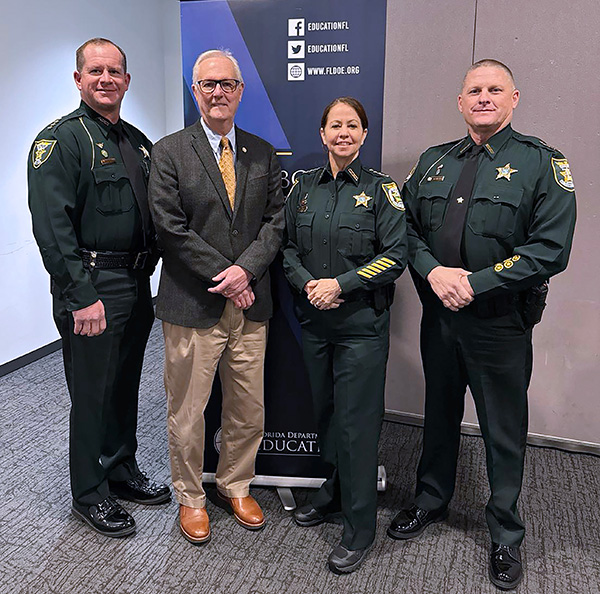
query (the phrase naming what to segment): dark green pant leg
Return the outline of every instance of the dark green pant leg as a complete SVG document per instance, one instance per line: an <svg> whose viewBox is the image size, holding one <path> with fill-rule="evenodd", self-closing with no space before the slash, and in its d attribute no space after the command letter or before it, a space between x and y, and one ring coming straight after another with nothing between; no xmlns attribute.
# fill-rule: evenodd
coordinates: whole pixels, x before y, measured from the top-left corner
<svg viewBox="0 0 600 594"><path fill-rule="evenodd" d="M327 469L327 477L325 482L311 498L312 505L317 509L328 512L339 511L341 508L339 479L337 471L337 458L335 438L336 433L335 424L333 392L333 353L334 347L324 332L322 327L305 324L302 329L302 339L303 355L311 387L313 410L317 424L318 441L321 459Z"/></svg>
<svg viewBox="0 0 600 594"><path fill-rule="evenodd" d="M107 371L110 366L110 356L113 341L112 332L107 330L100 336L90 337L73 334L73 314L65 309L64 302L54 299L54 317L62 339L64 363L71 400L69 443L69 454L72 498L84 505L92 505L106 498L109 494L108 486L105 479L105 471L100 461L105 432L106 398L108 383Z"/></svg>
<svg viewBox="0 0 600 594"><path fill-rule="evenodd" d="M465 325L462 337L469 382L476 406L479 422L486 448L487 468L491 491L491 495L486 508L487 520L493 542L517 547L524 538L525 529L517 509L517 502L521 490L528 423L527 391L531 375L532 361L531 330L525 330L520 315L516 312L503 317L485 320L465 316Z"/></svg>
<svg viewBox="0 0 600 594"><path fill-rule="evenodd" d="M115 411L123 411L131 418L132 410L137 411L137 394L134 400L125 398L115 388L121 350L125 329L137 302L137 292L128 279L129 271L94 271L94 280L105 307L107 318L107 328L100 336L90 337L73 334L73 316L59 299L54 299L54 310L55 320L63 341L63 351L66 375L72 404L70 418L70 469L73 498L80 503L89 505L97 503L109 495L106 479L106 469L100 461L105 451L107 442L118 442L123 436L118 431L116 437L108 425L114 421ZM128 461L133 458L130 441L126 449ZM110 446L114 453L122 446ZM140 337L145 346L145 334ZM133 370L135 376L140 370Z"/></svg>
<svg viewBox="0 0 600 594"><path fill-rule="evenodd" d="M461 355L458 338L458 327L456 313L434 303L424 307L421 328L421 350L426 386L425 413L422 455L418 466L415 504L422 508L431 511L446 507L451 499L454 491L457 461L460 441L460 427L464 412L464 403L467 379Z"/></svg>
<svg viewBox="0 0 600 594"><path fill-rule="evenodd" d="M142 272L117 271L125 275L121 278L111 279L111 284L117 284L116 288L111 290L110 284L103 293L111 316L115 325L122 334L115 342L116 351L113 355L114 367L111 395L108 401L106 431L102 451L102 463L108 478L117 481L127 480L138 471L135 455L137 448L137 439L138 393L145 349L154 319L148 275Z"/></svg>
<svg viewBox="0 0 600 594"><path fill-rule="evenodd" d="M374 541L376 529L378 447L384 408L384 395L385 377L389 346L389 313L385 312L377 317L371 308L366 307L346 322L344 330L336 338L333 370L334 378L334 403L337 429L336 444L344 526L344 531L341 544L350 550L365 548Z"/></svg>

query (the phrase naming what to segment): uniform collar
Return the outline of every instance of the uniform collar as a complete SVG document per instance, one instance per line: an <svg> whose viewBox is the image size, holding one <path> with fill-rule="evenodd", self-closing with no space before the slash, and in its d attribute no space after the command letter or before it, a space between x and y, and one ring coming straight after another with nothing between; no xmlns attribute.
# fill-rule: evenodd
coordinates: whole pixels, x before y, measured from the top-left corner
<svg viewBox="0 0 600 594"><path fill-rule="evenodd" d="M513 131L511 125L509 124L491 137L483 146L484 152L488 154L491 159L494 159L496 155L512 135ZM463 155L475 145L475 143L469 134L465 139L466 141L459 150L458 155L459 157Z"/></svg>
<svg viewBox="0 0 600 594"><path fill-rule="evenodd" d="M82 100L80 105L80 109L87 115L97 123L104 136L107 137L114 125L107 119L103 116L98 113L94 110ZM122 119L119 119L117 124L122 123Z"/></svg>
<svg viewBox="0 0 600 594"><path fill-rule="evenodd" d="M359 157L357 157L343 170L340 173L343 179L346 179L358 187L362 166ZM333 178L330 164L328 160L319 179L319 183L328 181Z"/></svg>

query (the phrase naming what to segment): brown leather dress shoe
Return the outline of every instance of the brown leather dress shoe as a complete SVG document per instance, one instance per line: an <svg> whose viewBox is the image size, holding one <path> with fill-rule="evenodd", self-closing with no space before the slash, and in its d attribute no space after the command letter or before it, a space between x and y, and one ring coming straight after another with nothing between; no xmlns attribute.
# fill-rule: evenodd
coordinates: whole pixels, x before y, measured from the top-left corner
<svg viewBox="0 0 600 594"><path fill-rule="evenodd" d="M184 537L193 544L200 544L208 542L211 538L208 514L205 508L193 508L186 506L180 504L179 508L180 518L180 529Z"/></svg>
<svg viewBox="0 0 600 594"><path fill-rule="evenodd" d="M244 527L251 530L257 530L263 528L265 524L265 519L262 511L260 507L253 497L249 495L245 497L235 498L229 498L219 492L218 494L220 498L229 504L237 522Z"/></svg>

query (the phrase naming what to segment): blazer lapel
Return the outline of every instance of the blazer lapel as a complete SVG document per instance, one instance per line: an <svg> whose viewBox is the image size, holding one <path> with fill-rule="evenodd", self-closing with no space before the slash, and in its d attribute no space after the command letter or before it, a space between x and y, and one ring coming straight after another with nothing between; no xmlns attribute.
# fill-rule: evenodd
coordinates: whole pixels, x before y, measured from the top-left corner
<svg viewBox="0 0 600 594"><path fill-rule="evenodd" d="M233 217L235 218L236 215L244 198L247 180L251 159L248 146L245 142L245 134L236 127L236 163L235 167L236 173L236 188L234 210Z"/></svg>
<svg viewBox="0 0 600 594"><path fill-rule="evenodd" d="M201 161L209 177L213 183L222 202L228 214L232 216L231 208L222 176L212 150L200 121L199 119L196 123L192 132L192 138L191 142L193 147Z"/></svg>

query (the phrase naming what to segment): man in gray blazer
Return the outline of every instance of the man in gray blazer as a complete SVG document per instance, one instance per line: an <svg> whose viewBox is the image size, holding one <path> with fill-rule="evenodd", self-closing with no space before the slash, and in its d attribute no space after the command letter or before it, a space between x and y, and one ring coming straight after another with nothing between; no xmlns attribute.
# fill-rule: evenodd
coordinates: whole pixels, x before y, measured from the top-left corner
<svg viewBox="0 0 600 594"><path fill-rule="evenodd" d="M268 268L280 246L284 222L280 169L273 147L265 141L234 126L234 118L245 87L237 61L228 51L212 50L199 55L193 69L193 92L202 117L193 125L164 138L154 146L148 198L161 247L164 251L156 314L162 320L165 340L165 385L167 394L169 444L174 492L180 504L180 528L185 538L196 545L210 540L210 530L202 481L204 446L204 412L218 366L222 387L222 440L216 480L219 495L230 506L238 523L249 529L261 529L266 521L260 508L248 491L254 475L255 458L263 435L263 369L268 319L273 315Z"/></svg>

